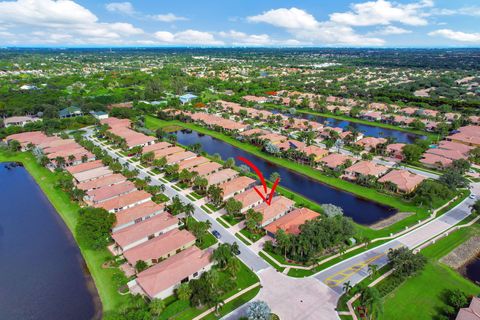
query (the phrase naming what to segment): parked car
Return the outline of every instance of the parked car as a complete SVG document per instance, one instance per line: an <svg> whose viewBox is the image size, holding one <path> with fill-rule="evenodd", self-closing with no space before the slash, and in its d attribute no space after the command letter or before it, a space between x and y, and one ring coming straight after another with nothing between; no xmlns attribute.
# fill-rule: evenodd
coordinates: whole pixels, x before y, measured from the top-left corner
<svg viewBox="0 0 480 320"><path fill-rule="evenodd" d="M212 233L217 239L220 239L221 238L221 234L216 230L213 230Z"/></svg>
<svg viewBox="0 0 480 320"><path fill-rule="evenodd" d="M472 194L468 197L471 199L475 199L477 197L473 194Z"/></svg>

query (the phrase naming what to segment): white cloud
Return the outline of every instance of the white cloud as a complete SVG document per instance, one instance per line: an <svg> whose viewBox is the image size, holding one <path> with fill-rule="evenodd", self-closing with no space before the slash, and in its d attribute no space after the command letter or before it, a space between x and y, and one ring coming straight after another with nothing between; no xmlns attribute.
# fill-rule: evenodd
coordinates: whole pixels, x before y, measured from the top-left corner
<svg viewBox="0 0 480 320"><path fill-rule="evenodd" d="M464 32L456 31L449 29L441 29L428 33L429 36L439 36L452 40L461 42L476 43L480 43L480 33L466 33Z"/></svg>
<svg viewBox="0 0 480 320"><path fill-rule="evenodd" d="M412 33L412 31L401 28L394 26L393 26L390 25L385 27L369 33L369 35L394 35L407 34Z"/></svg>
<svg viewBox="0 0 480 320"><path fill-rule="evenodd" d="M340 13L334 13L330 15L330 20L342 24L354 26L388 25L393 22L399 22L407 25L418 26L423 26L428 24L428 21L424 18L428 15L421 10L433 6L433 1L425 0L416 3L404 4L399 4L384 0L375 0L351 5L351 11Z"/></svg>
<svg viewBox="0 0 480 320"><path fill-rule="evenodd" d="M287 9L281 8L267 11L259 15L248 17L247 20L251 22L261 22L286 29L291 34L295 37L297 41L319 44L338 45L371 46L384 45L384 40L377 38L357 34L354 29L347 25L342 24L330 21L320 22L315 19L312 15L302 9L294 8Z"/></svg>
<svg viewBox="0 0 480 320"><path fill-rule="evenodd" d="M215 39L214 35L210 33L196 30L189 29L184 31L173 33L166 31L159 31L154 34L155 38L162 43L167 44L174 44L197 45L223 45L224 42Z"/></svg>
<svg viewBox="0 0 480 320"><path fill-rule="evenodd" d="M273 39L267 34L247 34L243 32L232 30L226 32L219 32L218 35L223 38L229 43L233 45L240 46L271 46L275 45L296 46L303 44L305 44L295 39L279 40Z"/></svg>
<svg viewBox="0 0 480 320"><path fill-rule="evenodd" d="M113 23L106 23L100 22L92 12L73 1L67 0L53 1L55 0L16 0L18 1L0 2L0 23L7 27L9 32L14 32L20 36L28 34L25 30L36 29L44 34L37 34L31 39L25 35L27 43L40 43L44 42L53 43L63 43L108 44L119 44L127 42L129 37L144 34L143 30L128 23L117 22ZM58 33L60 29L62 33Z"/></svg>
<svg viewBox="0 0 480 320"><path fill-rule="evenodd" d="M471 6L469 7L464 7L456 9L445 9L437 8L430 11L432 15L444 16L459 15L476 16L480 16L480 7L476 6Z"/></svg>
<svg viewBox="0 0 480 320"><path fill-rule="evenodd" d="M108 11L113 12L117 12L129 15L132 15L136 13L134 8L132 4L129 2L111 2L113 3L109 3L105 6Z"/></svg>
<svg viewBox="0 0 480 320"><path fill-rule="evenodd" d="M189 20L185 17L179 16L177 16L172 13L167 13L169 14L160 14L148 16L152 19L157 21L166 22L184 21Z"/></svg>
<svg viewBox="0 0 480 320"><path fill-rule="evenodd" d="M303 10L293 7L289 9L283 8L270 10L259 15L248 17L247 20L251 22L261 22L270 24L279 27L290 29L315 29L318 25L317 20L310 14Z"/></svg>

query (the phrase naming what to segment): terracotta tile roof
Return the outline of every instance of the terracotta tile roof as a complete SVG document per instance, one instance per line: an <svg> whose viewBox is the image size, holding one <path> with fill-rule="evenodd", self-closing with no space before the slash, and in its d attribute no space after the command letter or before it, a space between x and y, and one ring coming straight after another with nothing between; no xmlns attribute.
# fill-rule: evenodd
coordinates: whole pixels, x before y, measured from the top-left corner
<svg viewBox="0 0 480 320"><path fill-rule="evenodd" d="M319 162L325 165L330 168L334 169L350 160L353 162L354 159L352 157L341 154L333 153L331 154L326 156L322 158Z"/></svg>
<svg viewBox="0 0 480 320"><path fill-rule="evenodd" d="M150 235L157 233L174 226L178 226L180 220L166 211L151 218L135 224L112 233L112 237L119 246L123 248Z"/></svg>
<svg viewBox="0 0 480 320"><path fill-rule="evenodd" d="M169 288L179 283L186 278L201 270L211 264L211 253L208 251L202 251L194 246L181 252L174 256L169 258L138 274L137 282L144 291L152 298Z"/></svg>
<svg viewBox="0 0 480 320"><path fill-rule="evenodd" d="M300 232L299 227L307 221L312 220L320 216L320 214L314 211L307 208L300 208L294 210L282 217L266 226L265 230L275 235L277 231L281 229L290 234L299 234Z"/></svg>
<svg viewBox="0 0 480 320"><path fill-rule="evenodd" d="M193 245L196 239L193 234L186 230L174 229L128 250L124 251L123 255L131 265L135 265L136 262L140 260L145 261L162 257L173 251L173 252L186 246Z"/></svg>
<svg viewBox="0 0 480 320"><path fill-rule="evenodd" d="M152 151L161 150L172 146L173 145L167 142L159 142L157 143L143 147L143 153L151 152Z"/></svg>
<svg viewBox="0 0 480 320"><path fill-rule="evenodd" d="M240 135L245 136L250 136L256 134L264 135L269 133L269 131L262 129L258 128L254 128L254 129L247 130L241 133L240 134Z"/></svg>
<svg viewBox="0 0 480 320"><path fill-rule="evenodd" d="M21 143L32 143L36 145L40 144L43 140L47 138L47 136L43 133L39 131L35 131L33 132L26 132L15 134L10 135L6 137L7 141L11 140L15 140Z"/></svg>
<svg viewBox="0 0 480 320"><path fill-rule="evenodd" d="M354 144L356 144L365 147L370 148L374 148L378 145L387 142L387 139L383 138L370 137L366 137L362 139L361 139Z"/></svg>
<svg viewBox="0 0 480 320"><path fill-rule="evenodd" d="M410 172L406 170L392 170L378 180L381 183L390 182L396 185L398 189L404 192L409 192L414 190L422 181L426 179L425 177Z"/></svg>
<svg viewBox="0 0 480 320"><path fill-rule="evenodd" d="M134 221L137 219L143 218L164 211L164 204L157 204L152 201L148 201L137 205L131 208L126 209L119 212L115 213L116 217L116 227L124 225Z"/></svg>
<svg viewBox="0 0 480 320"><path fill-rule="evenodd" d="M428 154L432 154L443 157L448 159L455 160L463 159L467 159L468 157L467 155L457 150L451 150L436 148L431 148L433 149L429 149L425 152Z"/></svg>
<svg viewBox="0 0 480 320"><path fill-rule="evenodd" d="M74 172L73 176L77 182L81 183L108 175L110 175L114 172L107 167L103 166L97 168L86 171L75 173Z"/></svg>
<svg viewBox="0 0 480 320"><path fill-rule="evenodd" d="M440 164L442 167L446 167L452 164L452 160L441 156L429 153L424 153L422 157L419 161L422 163L429 165L436 165Z"/></svg>
<svg viewBox="0 0 480 320"><path fill-rule="evenodd" d="M222 168L222 165L218 164L220 163L212 162L208 162L203 164L202 164L194 168L191 168L190 171L197 172L199 176L206 176L215 172L216 172Z"/></svg>
<svg viewBox="0 0 480 320"><path fill-rule="evenodd" d="M105 176L97 179L77 184L77 188L85 191L94 189L109 185L111 185L122 182L127 180L123 175L119 174L113 174L111 175Z"/></svg>
<svg viewBox="0 0 480 320"><path fill-rule="evenodd" d="M253 188L241 193L234 196L234 199L241 202L243 206L241 207L244 208L248 207L260 201L262 201L262 199L254 189ZM271 189L267 189L267 194L269 194ZM258 189L263 192L263 187L262 189Z"/></svg>
<svg viewBox="0 0 480 320"><path fill-rule="evenodd" d="M255 184L256 182L257 181L249 177L241 176L229 181L224 183L218 186L223 190L223 193L224 197L243 190Z"/></svg>
<svg viewBox="0 0 480 320"><path fill-rule="evenodd" d="M58 137L48 137L50 138L40 143L40 144L37 146L43 150L47 148L51 148L61 146L68 145L76 142L72 139L62 139Z"/></svg>
<svg viewBox="0 0 480 320"><path fill-rule="evenodd" d="M206 177L209 186L218 184L222 183L239 175L240 174L236 171L232 169L224 169L210 175Z"/></svg>
<svg viewBox="0 0 480 320"><path fill-rule="evenodd" d="M155 157L155 159L161 158L165 156L165 157L172 154L186 151L182 148L177 146L173 147L172 147L154 151Z"/></svg>
<svg viewBox="0 0 480 320"><path fill-rule="evenodd" d="M179 170L193 168L202 164L210 162L210 160L202 156L198 156L198 157L192 159L184 160L179 163Z"/></svg>
<svg viewBox="0 0 480 320"><path fill-rule="evenodd" d="M387 171L388 169L387 167L380 165L370 161L360 161L345 170L346 173L354 173L363 175L368 176L366 175L371 175L377 177L381 175Z"/></svg>
<svg viewBox="0 0 480 320"><path fill-rule="evenodd" d="M300 151L302 151L306 153L307 155L308 156L312 154L320 158L326 156L324 155L328 155L328 151L320 147L313 145L309 145L311 146L305 146L305 147L300 149Z"/></svg>
<svg viewBox="0 0 480 320"><path fill-rule="evenodd" d="M121 208L130 205L132 205L141 201L148 200L152 197L150 194L142 190L140 191L135 191L106 201L93 206L97 208L102 208L108 211Z"/></svg>
<svg viewBox="0 0 480 320"><path fill-rule="evenodd" d="M88 191L87 194L92 202L100 202L105 201L114 197L134 191L136 188L133 183L129 181L125 181L111 186L106 186L93 190Z"/></svg>
<svg viewBox="0 0 480 320"><path fill-rule="evenodd" d="M131 125L131 121L128 119L120 119L113 117L108 117L110 118L100 120L101 125L102 124L106 124L110 127L112 128L115 127L130 127Z"/></svg>
<svg viewBox="0 0 480 320"><path fill-rule="evenodd" d="M291 209L295 204L295 202L283 196L276 196L271 201L270 205L264 202L258 206L253 209L263 214L263 219L261 224L264 225L267 221L285 213L287 211Z"/></svg>
<svg viewBox="0 0 480 320"><path fill-rule="evenodd" d="M183 160L186 160L191 159L197 157L197 154L194 153L190 151L183 151L185 152L180 152L169 155L166 157L167 161L167 164L174 164L179 162Z"/></svg>
<svg viewBox="0 0 480 320"><path fill-rule="evenodd" d="M73 166L67 167L66 169L70 174L74 174L82 172L87 171L101 167L103 167L104 166L101 160L94 160L96 161L92 161L80 164Z"/></svg>
<svg viewBox="0 0 480 320"><path fill-rule="evenodd" d="M474 296L468 308L461 308L455 319L456 320L480 320L480 298Z"/></svg>

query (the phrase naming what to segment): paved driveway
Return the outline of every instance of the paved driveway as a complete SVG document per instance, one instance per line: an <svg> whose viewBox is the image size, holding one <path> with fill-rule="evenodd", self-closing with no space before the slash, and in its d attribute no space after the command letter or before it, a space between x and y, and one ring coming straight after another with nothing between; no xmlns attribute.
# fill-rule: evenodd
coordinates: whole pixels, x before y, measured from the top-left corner
<svg viewBox="0 0 480 320"><path fill-rule="evenodd" d="M261 279L262 289L255 299L265 301L276 314L283 320L326 320L339 319L335 309L339 295L324 284L311 277L309 278L295 278L289 277L271 268L259 272L259 275ZM246 315L246 306L244 306L231 313L222 319L235 320Z"/></svg>

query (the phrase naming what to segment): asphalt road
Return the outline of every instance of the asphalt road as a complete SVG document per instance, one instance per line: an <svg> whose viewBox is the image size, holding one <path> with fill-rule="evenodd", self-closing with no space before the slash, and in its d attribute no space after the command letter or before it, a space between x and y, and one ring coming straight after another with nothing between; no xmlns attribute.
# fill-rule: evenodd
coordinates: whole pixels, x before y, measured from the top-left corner
<svg viewBox="0 0 480 320"><path fill-rule="evenodd" d="M151 178L151 185L165 185L165 195L171 198L177 195L183 203L192 203L195 209L193 216L200 221L210 221L213 230L217 230L221 236L219 240L225 243L231 243L235 242L239 245L240 253L239 258L256 273L271 266L267 263L253 251L240 240L233 235L212 217L192 201L184 195L172 188L170 183L164 183L157 178L148 174L146 170L127 161L126 157L119 156L114 152L101 144L92 139L92 130L87 130L85 137L108 153L109 156L118 160L123 165L127 163L129 170L138 169L139 173L138 177L143 179L147 177L147 176Z"/></svg>
<svg viewBox="0 0 480 320"><path fill-rule="evenodd" d="M468 198L445 214L406 234L382 245L339 263L314 275L315 278L324 283L341 295L344 283L349 281L352 286L363 280L368 274L368 264L374 264L380 267L388 263L387 252L392 249L404 246L412 249L425 242L446 231L466 218L471 213L470 206L476 201Z"/></svg>

